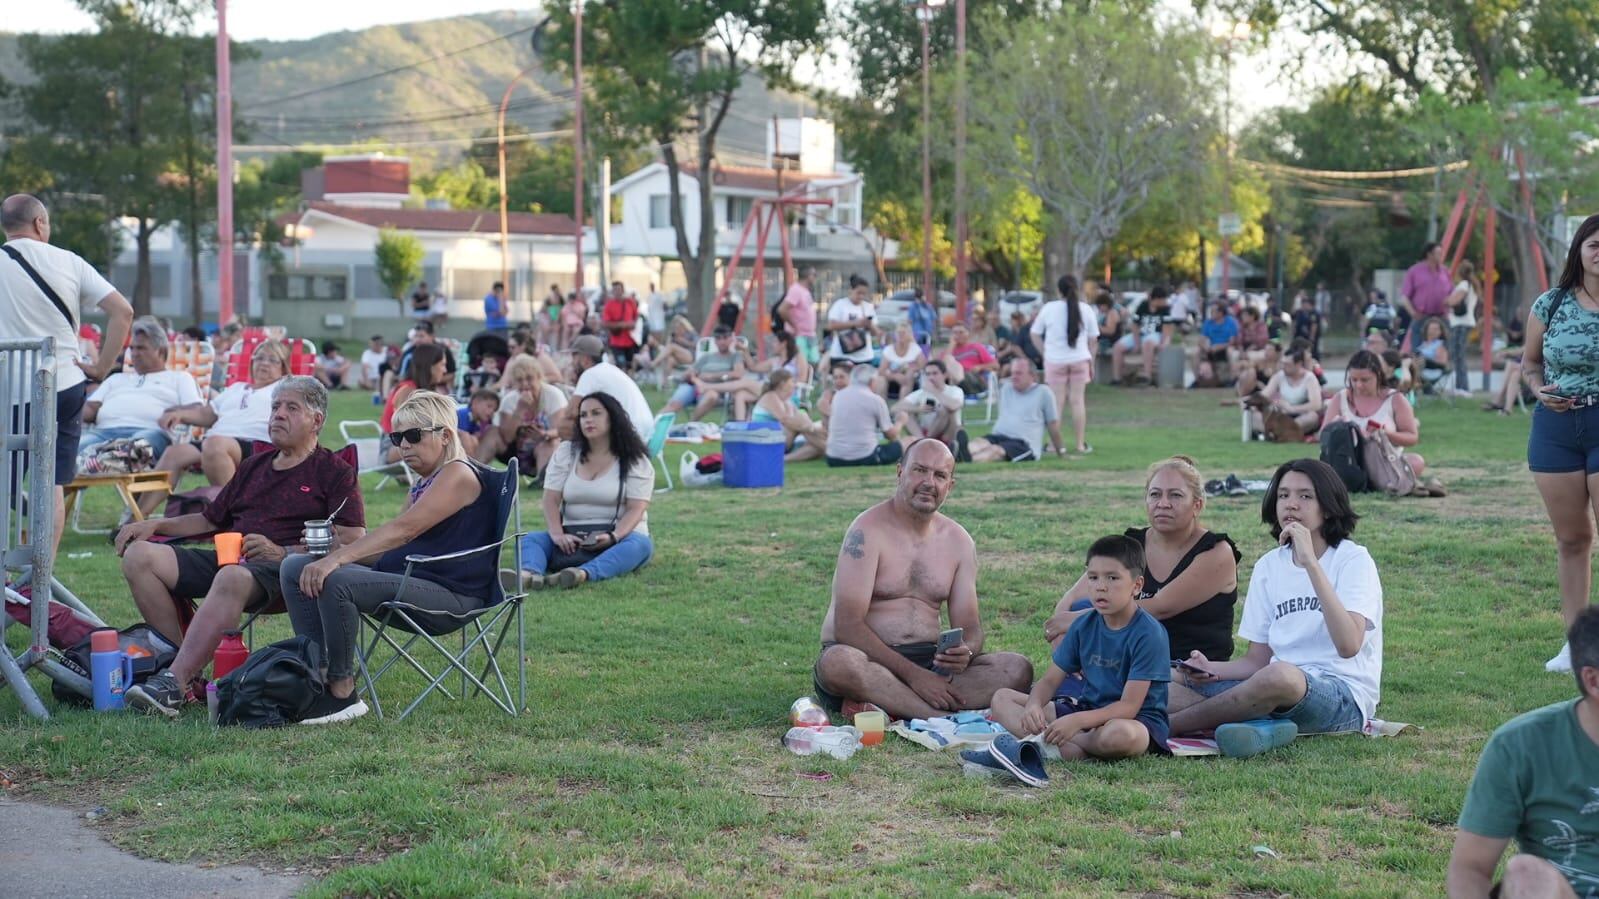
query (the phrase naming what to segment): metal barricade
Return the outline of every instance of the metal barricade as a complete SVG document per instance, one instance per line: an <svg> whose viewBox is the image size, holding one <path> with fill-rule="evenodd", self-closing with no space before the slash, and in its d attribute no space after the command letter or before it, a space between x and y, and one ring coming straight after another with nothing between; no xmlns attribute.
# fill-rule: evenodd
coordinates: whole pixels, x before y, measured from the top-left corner
<svg viewBox="0 0 1599 899"><path fill-rule="evenodd" d="M0 420L0 558L6 574L6 599L30 605L30 646L19 656L14 656L3 640L9 617L0 614L0 671L29 713L43 720L50 717L23 673L36 666L55 679L82 680L51 658L47 634L50 601L57 598L93 624L102 622L53 577L55 524L56 360L53 338L0 340L0 397L6 405ZM31 596L23 596L16 588L31 583Z"/></svg>

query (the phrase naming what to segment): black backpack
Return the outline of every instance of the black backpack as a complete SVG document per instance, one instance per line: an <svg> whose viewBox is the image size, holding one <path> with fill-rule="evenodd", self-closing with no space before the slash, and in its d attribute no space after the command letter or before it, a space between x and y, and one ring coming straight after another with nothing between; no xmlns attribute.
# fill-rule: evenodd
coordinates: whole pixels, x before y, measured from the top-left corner
<svg viewBox="0 0 1599 899"><path fill-rule="evenodd" d="M132 656L133 679L129 685L142 683L156 673L169 667L176 658L177 648L147 624L141 623L119 631L119 648ZM86 680L91 680L91 640L87 637L60 655L57 660L63 667ZM52 681L52 694L58 702L90 708L93 695L80 693L71 686L60 681Z"/></svg>
<svg viewBox="0 0 1599 899"><path fill-rule="evenodd" d="M1320 434L1320 459L1335 470L1351 494L1368 490L1368 476L1364 465L1360 443L1361 439L1358 427L1353 422L1340 421L1330 423L1323 427Z"/></svg>
<svg viewBox="0 0 1599 899"><path fill-rule="evenodd" d="M319 644L302 635L255 650L241 666L216 682L219 702L218 723L254 729L281 726L299 721L307 710L325 691L323 650Z"/></svg>

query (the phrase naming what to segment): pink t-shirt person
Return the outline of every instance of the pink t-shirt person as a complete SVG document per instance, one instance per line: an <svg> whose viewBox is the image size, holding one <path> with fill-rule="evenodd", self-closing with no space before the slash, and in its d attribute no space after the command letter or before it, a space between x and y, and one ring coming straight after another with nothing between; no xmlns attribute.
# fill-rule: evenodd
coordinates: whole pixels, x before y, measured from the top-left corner
<svg viewBox="0 0 1599 899"><path fill-rule="evenodd" d="M996 364L996 359L992 352L984 344L973 342L952 347L951 354L955 360L961 364L963 368L970 370L976 366Z"/></svg>
<svg viewBox="0 0 1599 899"><path fill-rule="evenodd" d="M803 282L795 281L785 295L781 305L791 307L790 321L794 336L814 339L816 335L816 323L815 304L813 296Z"/></svg>
<svg viewBox="0 0 1599 899"><path fill-rule="evenodd" d="M1410 301L1417 314L1421 316L1431 316L1444 314L1446 307L1446 301L1454 286L1447 267L1441 266L1434 269L1427 260L1422 260L1408 269L1403 280L1401 291Z"/></svg>

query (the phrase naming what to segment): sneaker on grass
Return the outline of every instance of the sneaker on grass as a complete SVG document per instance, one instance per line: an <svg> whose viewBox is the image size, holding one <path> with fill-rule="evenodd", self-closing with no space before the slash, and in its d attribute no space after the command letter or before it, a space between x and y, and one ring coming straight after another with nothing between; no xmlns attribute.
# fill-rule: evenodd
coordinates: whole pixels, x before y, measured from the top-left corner
<svg viewBox="0 0 1599 899"><path fill-rule="evenodd" d="M125 698L128 705L152 713L158 713L173 720L179 716L182 706L187 700L187 690L169 670L163 670L142 683L133 685L126 690Z"/></svg>
<svg viewBox="0 0 1599 899"><path fill-rule="evenodd" d="M1558 654L1546 662L1545 667L1546 672L1553 673L1571 673L1573 669L1571 657L1570 643L1566 643Z"/></svg>
<svg viewBox="0 0 1599 899"><path fill-rule="evenodd" d="M319 725L337 723L354 720L367 714L368 707L357 693L353 692L347 697L342 698L336 697L330 692L324 692L312 705L298 723L304 725Z"/></svg>

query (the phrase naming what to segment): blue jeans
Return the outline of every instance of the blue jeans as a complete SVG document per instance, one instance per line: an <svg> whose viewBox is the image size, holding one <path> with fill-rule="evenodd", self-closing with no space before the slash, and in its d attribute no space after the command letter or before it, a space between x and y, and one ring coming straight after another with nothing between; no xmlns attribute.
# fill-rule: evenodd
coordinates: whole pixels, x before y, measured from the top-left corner
<svg viewBox="0 0 1599 899"><path fill-rule="evenodd" d="M581 567L591 581L598 581L616 577L634 571L649 561L653 554L653 545L648 535L634 531ZM555 552L554 542L547 532L531 532L521 539L522 569L538 574L547 574L549 559Z"/></svg>
<svg viewBox="0 0 1599 899"><path fill-rule="evenodd" d="M143 438L151 444L157 459L170 446L171 438L169 434L158 427L145 428L131 427L117 427L103 428L91 427L82 431L79 441L79 453L84 452L115 439Z"/></svg>
<svg viewBox="0 0 1599 899"><path fill-rule="evenodd" d="M1265 718L1293 720L1301 734L1331 734L1362 730L1365 719L1347 684L1336 676L1315 674L1301 669L1307 684L1307 691L1298 703L1285 711L1268 713ZM1244 682L1237 680L1222 680L1205 684L1191 685L1190 689L1208 698L1219 695Z"/></svg>

